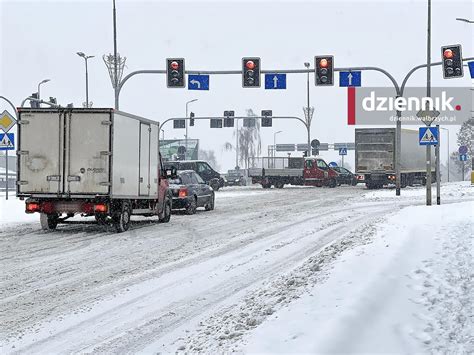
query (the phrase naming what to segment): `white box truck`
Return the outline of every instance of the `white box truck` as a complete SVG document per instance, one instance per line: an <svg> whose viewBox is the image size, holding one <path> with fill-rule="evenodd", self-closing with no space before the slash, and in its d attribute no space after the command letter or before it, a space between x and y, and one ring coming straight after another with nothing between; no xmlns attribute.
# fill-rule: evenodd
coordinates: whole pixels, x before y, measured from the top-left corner
<svg viewBox="0 0 474 355"><path fill-rule="evenodd" d="M395 128L365 128L363 129L355 129L355 171L360 182L364 182L369 189L376 188L380 188L386 185L396 183L395 164L396 141ZM400 158L401 168L401 187L418 183L422 184L426 184L426 147L419 145L417 130L401 129L401 154ZM433 164L432 181L435 181L436 177L435 168L434 149L432 149L432 160Z"/></svg>
<svg viewBox="0 0 474 355"><path fill-rule="evenodd" d="M26 200L26 213L39 212L42 229L55 229L58 223L67 223L68 219L78 214L85 216L95 216L96 221L103 224L112 224L119 233L129 229L131 215L158 216L160 222L168 222L170 218L172 197L168 187L167 176L173 176L175 171L163 169L159 148L159 123L154 121L108 108L88 109L71 108L39 109L19 109L17 177L17 196Z"/></svg>

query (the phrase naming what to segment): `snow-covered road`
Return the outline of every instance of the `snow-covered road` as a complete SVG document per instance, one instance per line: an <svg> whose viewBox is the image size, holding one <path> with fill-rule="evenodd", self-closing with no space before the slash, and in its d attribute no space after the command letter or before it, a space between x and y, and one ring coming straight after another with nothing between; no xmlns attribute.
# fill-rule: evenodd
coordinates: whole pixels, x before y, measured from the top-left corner
<svg viewBox="0 0 474 355"><path fill-rule="evenodd" d="M422 189L413 189L397 200L393 191L368 192L361 187L343 187L334 189L294 188L265 190L258 188L232 188L217 192L216 211L200 212L193 216L173 215L170 224L157 224L145 219L135 222L128 233L114 234L96 225L64 225L52 234L40 231L38 222L29 220L18 223L23 206L18 200L0 204L0 267L3 274L0 283L0 352L46 353L91 352L173 352L177 350L208 351L242 350L242 341L272 314L302 295L309 286L328 277L331 263L345 251L370 241L379 225L390 215L409 205L423 204ZM474 199L471 187L451 184L443 201L449 203Z"/></svg>

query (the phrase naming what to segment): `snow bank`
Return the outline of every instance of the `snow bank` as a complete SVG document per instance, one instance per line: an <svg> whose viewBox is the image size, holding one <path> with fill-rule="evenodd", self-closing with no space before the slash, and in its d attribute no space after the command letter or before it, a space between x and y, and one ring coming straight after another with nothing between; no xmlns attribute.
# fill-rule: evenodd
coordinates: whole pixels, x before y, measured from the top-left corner
<svg viewBox="0 0 474 355"><path fill-rule="evenodd" d="M13 193L9 195L9 200L5 200L5 195L3 192L0 196L0 230L8 224L15 223L30 222L35 221L39 221L38 214L25 214L25 202L18 199Z"/></svg>
<svg viewBox="0 0 474 355"><path fill-rule="evenodd" d="M474 287L472 281L473 270L474 202L464 202L430 207L423 206L406 208L377 226L377 232L372 243L347 250L335 263L327 282L313 286L308 293L274 314L245 340L249 344L244 348L245 352L292 353L302 352L311 353L413 353L417 352L474 353L472 337L474 333L473 318ZM386 192L378 190L378 195Z"/></svg>
<svg viewBox="0 0 474 355"><path fill-rule="evenodd" d="M451 198L474 197L474 188L469 181L465 181L461 182L457 182L441 183L441 202L444 198L453 199ZM374 190L366 193L363 195L365 198L378 200L395 198L395 187L391 188L386 188L378 190ZM422 197L426 195L426 187L422 186L418 186L416 187L408 187L401 189L401 198ZM436 200L436 184L433 184L432 189L432 195L435 202Z"/></svg>

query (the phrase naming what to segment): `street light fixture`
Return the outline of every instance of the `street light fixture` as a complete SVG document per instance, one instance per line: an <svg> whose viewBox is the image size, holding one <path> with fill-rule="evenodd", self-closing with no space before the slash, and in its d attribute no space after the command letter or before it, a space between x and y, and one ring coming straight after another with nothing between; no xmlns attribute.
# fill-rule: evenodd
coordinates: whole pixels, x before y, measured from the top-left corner
<svg viewBox="0 0 474 355"><path fill-rule="evenodd" d="M186 150L185 155L185 159L183 160L186 160L186 156L188 148L188 122L187 117L188 119L188 105L191 103L198 101L198 99L193 99L191 100L186 102L186 114L185 127L186 131L185 138L185 146Z"/></svg>
<svg viewBox="0 0 474 355"><path fill-rule="evenodd" d="M86 76L86 108L90 107L89 106L88 89L88 59L95 57L96 56L88 56L86 55L82 52L77 52L77 55L83 58L84 58L85 62Z"/></svg>
<svg viewBox="0 0 474 355"><path fill-rule="evenodd" d="M457 18L455 19L462 22L471 23L471 24L474 23L474 21L472 20L467 19L463 18Z"/></svg>
<svg viewBox="0 0 474 355"><path fill-rule="evenodd" d="M38 87L38 91L37 89L38 95L38 100L42 99L41 98L40 93L40 87L41 85L50 81L52 80L50 79L45 79L43 80L39 83L37 87Z"/></svg>
<svg viewBox="0 0 474 355"><path fill-rule="evenodd" d="M274 146L273 144L274 148L273 155L275 158L276 154L276 135L280 133L282 133L282 131L278 131L274 133Z"/></svg>

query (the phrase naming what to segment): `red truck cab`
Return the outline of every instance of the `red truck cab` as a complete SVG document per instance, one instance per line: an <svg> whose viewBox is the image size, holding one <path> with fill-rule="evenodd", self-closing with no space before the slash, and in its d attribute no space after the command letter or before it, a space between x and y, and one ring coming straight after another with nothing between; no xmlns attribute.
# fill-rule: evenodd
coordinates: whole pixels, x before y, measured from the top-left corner
<svg viewBox="0 0 474 355"><path fill-rule="evenodd" d="M327 164L323 159L316 157L310 157L305 159L304 169L303 174L306 187L307 186L317 186L319 187L323 186L336 187L337 185L336 177L338 176L338 173Z"/></svg>

